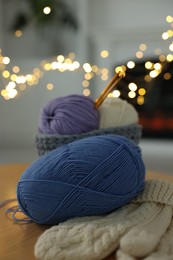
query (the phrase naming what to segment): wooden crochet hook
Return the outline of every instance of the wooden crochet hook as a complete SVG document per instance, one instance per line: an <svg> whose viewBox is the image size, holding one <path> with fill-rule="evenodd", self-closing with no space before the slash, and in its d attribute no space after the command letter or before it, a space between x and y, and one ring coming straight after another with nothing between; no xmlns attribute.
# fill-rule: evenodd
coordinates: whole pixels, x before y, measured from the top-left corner
<svg viewBox="0 0 173 260"><path fill-rule="evenodd" d="M95 100L95 104L96 108L98 108L106 98L109 93L114 89L122 78L125 77L125 73L123 70L122 72L116 73L114 76L102 92L99 97Z"/></svg>

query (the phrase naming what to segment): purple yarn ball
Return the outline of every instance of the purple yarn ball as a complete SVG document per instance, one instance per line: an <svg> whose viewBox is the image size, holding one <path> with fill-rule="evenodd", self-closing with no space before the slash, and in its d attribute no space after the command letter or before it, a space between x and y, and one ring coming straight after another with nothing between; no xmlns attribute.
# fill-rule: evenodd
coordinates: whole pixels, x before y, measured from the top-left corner
<svg viewBox="0 0 173 260"><path fill-rule="evenodd" d="M95 108L93 100L91 98L81 95L69 95L64 97L59 97L49 101L42 109L40 114L39 127L39 133L46 134L58 134L63 135L80 134L91 131L95 129L98 129L99 125L99 111Z"/></svg>

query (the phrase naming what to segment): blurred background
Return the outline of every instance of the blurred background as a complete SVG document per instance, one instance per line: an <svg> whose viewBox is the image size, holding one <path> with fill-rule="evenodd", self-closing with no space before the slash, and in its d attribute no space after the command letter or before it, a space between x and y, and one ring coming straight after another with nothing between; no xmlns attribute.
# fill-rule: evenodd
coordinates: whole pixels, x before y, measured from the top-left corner
<svg viewBox="0 0 173 260"><path fill-rule="evenodd" d="M139 112L140 122L143 126L143 137L140 144L147 170L173 174L173 45L173 4L172 0L163 1L159 0L132 1L102 0L47 0L43 1L27 0L0 0L0 120L0 163L9 163L32 162L37 156L34 139L37 132L40 109L47 101L55 97L76 93L90 96L94 99L100 94L115 72L122 70L126 71L126 76L120 83L118 87L112 94L116 97L121 97L134 105Z"/></svg>

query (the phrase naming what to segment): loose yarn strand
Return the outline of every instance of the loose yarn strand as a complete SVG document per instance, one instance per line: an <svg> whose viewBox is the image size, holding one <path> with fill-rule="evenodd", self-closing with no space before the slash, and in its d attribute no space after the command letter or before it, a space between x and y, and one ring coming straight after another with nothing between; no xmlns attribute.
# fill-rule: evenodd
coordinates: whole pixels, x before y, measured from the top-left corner
<svg viewBox="0 0 173 260"><path fill-rule="evenodd" d="M23 214L22 210L17 206L14 206L6 210L6 214L8 215L9 213L13 213L12 215L12 219L16 222L19 223L28 224L26 223L31 223L32 221L31 219L27 217L19 218L15 216L17 213L21 213Z"/></svg>
<svg viewBox="0 0 173 260"><path fill-rule="evenodd" d="M0 203L0 208L1 208L8 204L17 200L17 198L12 198L10 199L5 200L1 202Z"/></svg>
<svg viewBox="0 0 173 260"><path fill-rule="evenodd" d="M15 222L28 223L32 222L31 219L27 218L29 217L18 218L14 215L17 214L19 212L23 213L17 205L16 205L14 206L13 206L7 209L6 211L6 215L10 214L8 213L13 213L12 217ZM17 201L17 198L12 198L10 199L5 200L1 202L0 203L0 208L1 208L15 201Z"/></svg>

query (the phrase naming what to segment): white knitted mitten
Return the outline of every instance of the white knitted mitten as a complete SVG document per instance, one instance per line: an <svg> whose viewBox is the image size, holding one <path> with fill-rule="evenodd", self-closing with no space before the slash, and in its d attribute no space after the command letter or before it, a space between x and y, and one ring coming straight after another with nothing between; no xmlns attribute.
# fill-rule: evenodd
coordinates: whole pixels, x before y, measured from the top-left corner
<svg viewBox="0 0 173 260"><path fill-rule="evenodd" d="M173 253L173 237L171 238L171 232L173 236L173 228L171 229L170 224L172 223L173 205L173 184L162 181L147 181L143 193L136 198L133 202L140 203L148 201L152 207L151 213L153 212L150 218L146 221L142 223L138 224L123 236L120 241L120 250L127 255L135 257L144 257L148 255L155 250L158 244L161 243L157 251L157 257L151 256L153 258L146 258L149 259L159 259L158 256L161 255L162 250L167 251L168 256L172 250ZM165 240L161 237L165 237L170 242L165 244ZM173 259L173 255L171 258L159 258L162 259ZM117 254L117 259L122 259L118 256ZM167 233L169 227L170 229Z"/></svg>
<svg viewBox="0 0 173 260"><path fill-rule="evenodd" d="M172 215L173 199L173 184L168 184L162 181L147 181L143 193L130 203L110 214L104 216L86 217L73 219L53 227L44 232L39 238L35 246L35 256L40 259L45 260L62 260L60 259L69 260L73 259L77 260L82 259L82 260L103 259L120 246L120 249L117 254L116 259L127 260L135 259L136 256L145 256L156 248L161 238L170 224Z"/></svg>
<svg viewBox="0 0 173 260"><path fill-rule="evenodd" d="M159 244L154 253L153 253L149 256L143 259L148 260L173 260L173 219L172 222L168 230L162 238Z"/></svg>
<svg viewBox="0 0 173 260"><path fill-rule="evenodd" d="M39 238L36 244L35 249L35 256L40 259L49 260L59 260L64 259L69 260L73 259L78 260L78 259L83 260L102 259L107 256L116 249L119 245L119 241L122 235L130 229L130 227L137 225L139 223L144 221L149 218L150 210L147 208L151 205L147 202L142 204L136 204L131 203L120 209L108 215L95 217L86 217L73 219L53 227L44 232Z"/></svg>
<svg viewBox="0 0 173 260"><path fill-rule="evenodd" d="M133 228L126 234L121 238L120 242L120 246L123 251L131 256L138 257L142 257L147 255L155 249L159 242L162 236L163 236L170 224L172 216L172 207L168 206L159 205L152 203L151 204L153 208L151 211L152 212L151 217L142 223L139 224Z"/></svg>

